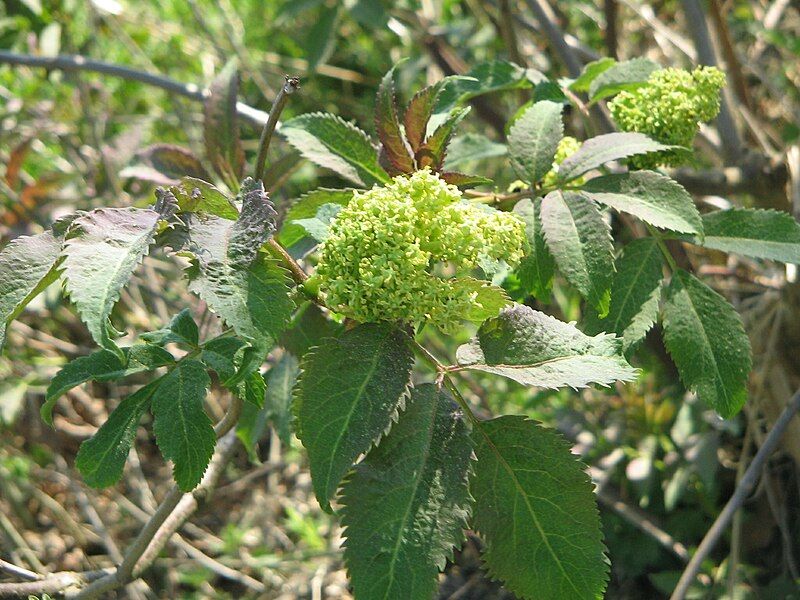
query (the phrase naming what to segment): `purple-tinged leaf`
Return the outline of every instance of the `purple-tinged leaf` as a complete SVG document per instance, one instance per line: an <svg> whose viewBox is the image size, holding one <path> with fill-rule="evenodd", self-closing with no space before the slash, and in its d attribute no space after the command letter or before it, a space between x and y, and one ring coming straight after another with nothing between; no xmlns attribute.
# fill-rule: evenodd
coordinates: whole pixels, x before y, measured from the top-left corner
<svg viewBox="0 0 800 600"><path fill-rule="evenodd" d="M414 161L405 142L401 129L397 113L394 90L394 66L384 76L377 92L375 117L376 129L388 162L396 169L403 173L410 173L415 170Z"/></svg>
<svg viewBox="0 0 800 600"><path fill-rule="evenodd" d="M239 75L235 61L231 61L220 72L209 87L209 94L204 103L204 137L207 156L219 176L233 189L237 189L244 170L244 154L239 136L238 115L236 106L239 83Z"/></svg>

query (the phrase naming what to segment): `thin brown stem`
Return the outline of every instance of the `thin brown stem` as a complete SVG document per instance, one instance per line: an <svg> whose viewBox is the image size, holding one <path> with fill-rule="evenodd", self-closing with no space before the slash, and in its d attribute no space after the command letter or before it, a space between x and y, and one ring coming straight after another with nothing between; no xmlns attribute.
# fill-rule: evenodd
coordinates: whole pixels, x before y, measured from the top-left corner
<svg viewBox="0 0 800 600"><path fill-rule="evenodd" d="M284 84L275 99L267 121L262 131L259 143L259 150L255 170L255 178L258 182L263 180L269 146L280 115L287 101L289 96L299 89L299 85L300 81L298 77L294 77L286 76Z"/></svg>

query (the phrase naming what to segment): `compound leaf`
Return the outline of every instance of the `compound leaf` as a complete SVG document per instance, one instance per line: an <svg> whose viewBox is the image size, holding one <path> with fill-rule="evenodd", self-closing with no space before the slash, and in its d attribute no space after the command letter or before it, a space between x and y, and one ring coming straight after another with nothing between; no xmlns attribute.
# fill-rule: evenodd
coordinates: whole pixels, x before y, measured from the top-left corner
<svg viewBox="0 0 800 600"><path fill-rule="evenodd" d="M108 350L103 349L86 356L79 357L66 364L52 379L46 391L45 402L40 410L42 418L48 425L52 425L52 410L58 398L71 389L88 381L107 381L119 379L130 375L168 365L174 362L173 356L162 348L148 344L139 344L122 349L122 356Z"/></svg>
<svg viewBox="0 0 800 600"><path fill-rule="evenodd" d="M111 413L106 421L91 438L83 442L76 457L76 465L88 485L97 488L107 487L116 483L121 478L126 460L135 439L136 430L142 416L150 404L151 397L161 382L161 378L141 388L123 400Z"/></svg>
<svg viewBox="0 0 800 600"><path fill-rule="evenodd" d="M468 482L472 444L460 410L448 396L430 383L412 390L407 406L390 432L355 468L342 487L343 524L346 528L345 559L355 595L362 600L393 598L433 598L437 585L437 574L463 539L471 503Z"/></svg>
<svg viewBox="0 0 800 600"><path fill-rule="evenodd" d="M514 380L524 385L551 388L567 386L578 388L594 383L608 385L617 380L632 380L638 372L622 358L620 340L612 334L603 334L592 337L585 335L574 326L523 305L516 304L501 311L499 316L484 322L476 336L457 349L457 361L462 367L497 374Z"/></svg>
<svg viewBox="0 0 800 600"><path fill-rule="evenodd" d="M663 325L665 344L678 369L681 379L687 387L695 392L700 399L715 410L724 418L729 418L738 413L746 400L748 375L752 365L749 341L738 313L723 297L686 271L678 270L673 275L665 296Z"/></svg>
<svg viewBox="0 0 800 600"><path fill-rule="evenodd" d="M612 133L600 135L586 140L578 151L565 159L559 168L558 179L564 183L578 177L584 173L611 161L619 160L630 156L677 148L675 146L665 145L655 141L641 133L628 132L624 133Z"/></svg>
<svg viewBox="0 0 800 600"><path fill-rule="evenodd" d="M375 149L366 134L361 130L337 116L325 113L311 113L296 117L284 123L280 130L281 135L306 158L317 165L331 170L342 177L361 187L368 187L376 183L385 183L389 181L389 176L379 163Z"/></svg>
<svg viewBox="0 0 800 600"><path fill-rule="evenodd" d="M532 105L516 119L510 129L508 137L508 147L512 165L518 177L527 183L536 183L551 169L558 145L563 135L562 111L563 104L545 100Z"/></svg>
<svg viewBox="0 0 800 600"><path fill-rule="evenodd" d="M732 252L754 257L774 260L789 263L800 264L800 224L788 213L780 211L759 209L733 209L713 212L702 216L706 236L699 243L705 247L727 252Z"/></svg>
<svg viewBox="0 0 800 600"><path fill-rule="evenodd" d="M564 600L601 598L608 580L608 562L604 555L600 517L595 503L591 482L582 465L570 451L570 445L558 434L524 417L504 416L479 423L472 433L477 461L470 489L475 498L473 525L487 543L483 558L491 575L499 579L520 598L534 600Z"/></svg>
<svg viewBox="0 0 800 600"><path fill-rule="evenodd" d="M315 493L321 506L327 509L343 477L358 456L368 450L391 425L409 387L413 355L406 335L390 324L366 323L345 332L337 338L328 338L304 358L295 401L296 428L298 436L307 450Z"/></svg>
<svg viewBox="0 0 800 600"><path fill-rule="evenodd" d="M73 221L62 252L64 257L63 268L66 289L96 343L104 348L117 352L118 348L110 339L108 331L108 318L122 288L127 282L138 264L147 253L155 235L160 215L155 210L132 208L101 208L85 214Z"/></svg>
<svg viewBox="0 0 800 600"><path fill-rule="evenodd" d="M202 363L191 359L184 359L169 373L160 379L160 383L154 392L151 400L156 441L164 458L173 462L173 476L180 489L185 492L191 491L201 480L213 453L217 438L211 421L204 411L203 403L211 381Z"/></svg>
<svg viewBox="0 0 800 600"><path fill-rule="evenodd" d="M683 187L669 177L656 172L644 170L603 176L592 179L582 186L584 191L595 201L620 211L629 213L654 226L679 232L703 234L703 223L691 197Z"/></svg>
<svg viewBox="0 0 800 600"><path fill-rule="evenodd" d="M547 195L542 201L541 210L542 229L549 249L562 273L578 290L585 299L603 316L608 312L610 287L614 272L613 247L609 226L595 203L583 193L555 191Z"/></svg>
<svg viewBox="0 0 800 600"><path fill-rule="evenodd" d="M6 328L19 314L32 299L58 278L58 264L62 241L50 231L33 236L22 236L11 241L0 251L0 349L4 342Z"/></svg>

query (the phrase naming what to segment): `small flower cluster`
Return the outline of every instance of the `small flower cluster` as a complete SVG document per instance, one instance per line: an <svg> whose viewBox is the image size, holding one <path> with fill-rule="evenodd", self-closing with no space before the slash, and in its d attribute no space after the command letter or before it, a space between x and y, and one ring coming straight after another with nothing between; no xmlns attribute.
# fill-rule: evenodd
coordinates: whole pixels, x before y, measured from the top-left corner
<svg viewBox="0 0 800 600"><path fill-rule="evenodd" d="M724 73L714 67L700 67L691 72L682 69L670 68L653 71L645 85L635 90L621 92L608 104L613 118L621 130L645 133L659 142L690 148L701 123L710 121L718 114L720 107L720 92L726 81ZM631 165L640 168L649 168L659 165L675 166L685 162L691 157L689 150L676 150L657 153L631 159Z"/></svg>
<svg viewBox="0 0 800 600"><path fill-rule="evenodd" d="M459 283L459 279L443 279L432 273L433 268L444 264L451 265L457 275L474 268L482 257L516 263L522 258L525 241L524 226L516 216L481 205L464 202L457 187L447 184L426 168L409 176L398 176L388 185L354 193L353 198L332 223L329 236L322 244L317 272L320 287L331 307L341 307L346 314L361 322L399 320L416 324L427 320L446 332L458 323L475 299L476 292Z"/></svg>

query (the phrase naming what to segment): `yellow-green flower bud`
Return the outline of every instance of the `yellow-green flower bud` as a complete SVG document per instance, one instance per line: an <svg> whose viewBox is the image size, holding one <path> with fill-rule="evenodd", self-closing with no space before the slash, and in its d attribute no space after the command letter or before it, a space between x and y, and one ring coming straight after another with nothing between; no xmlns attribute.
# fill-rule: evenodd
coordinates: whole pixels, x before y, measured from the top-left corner
<svg viewBox="0 0 800 600"><path fill-rule="evenodd" d="M474 268L482 256L515 264L521 259L525 245L524 225L515 215L463 201L459 190L426 169L407 176L399 176L386 186L355 192L349 204L342 209L331 224L329 237L322 243L317 271L320 290L325 294L328 304L363 322L400 320L417 324L427 320L445 331L458 323L476 294L453 284L453 280L440 277L432 272L435 267L448 264L456 276Z"/></svg>
<svg viewBox="0 0 800 600"><path fill-rule="evenodd" d="M715 67L700 67L691 72L682 69L670 68L654 71L648 79L647 84L635 90L621 92L608 105L616 124L624 131L641 132L662 143L678 145L690 148L701 123L710 121L718 114L720 107L720 92L726 81L725 74ZM687 161L691 155L686 149L656 153L632 158L629 163L636 168L649 168L659 165L675 166Z"/></svg>
<svg viewBox="0 0 800 600"><path fill-rule="evenodd" d="M551 170L543 177L543 185L546 187L551 187L555 185L556 180L559 167L564 160L576 152L581 147L581 143L576 138L569 136L565 136L560 141L557 147ZM575 184L579 185L586 180L582 177L575 180Z"/></svg>

